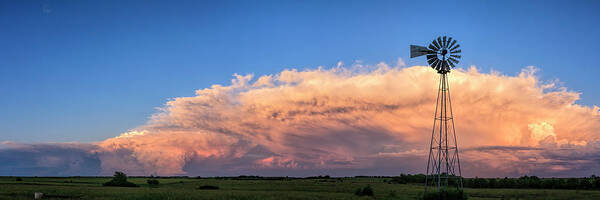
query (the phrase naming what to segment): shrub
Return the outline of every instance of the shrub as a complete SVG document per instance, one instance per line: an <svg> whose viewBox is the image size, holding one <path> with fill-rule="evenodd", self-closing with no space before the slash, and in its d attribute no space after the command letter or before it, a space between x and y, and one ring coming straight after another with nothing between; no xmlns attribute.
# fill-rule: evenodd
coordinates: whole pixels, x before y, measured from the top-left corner
<svg viewBox="0 0 600 200"><path fill-rule="evenodd" d="M362 196L362 189L360 188L358 188L356 189L354 194L358 196Z"/></svg>
<svg viewBox="0 0 600 200"><path fill-rule="evenodd" d="M424 183L426 178L426 175L422 174L417 174L413 175L409 174L400 174L400 176L396 176L391 178L393 179L387 182L390 183L401 184L412 183Z"/></svg>
<svg viewBox="0 0 600 200"><path fill-rule="evenodd" d="M127 177L125 173L117 171L116 171L114 175L113 179L103 184L103 186L108 186L127 187L137 187L137 185L133 183L127 181Z"/></svg>
<svg viewBox="0 0 600 200"><path fill-rule="evenodd" d="M147 183L152 186L156 186L159 185L159 181L155 179L151 179L147 180Z"/></svg>
<svg viewBox="0 0 600 200"><path fill-rule="evenodd" d="M439 192L435 190L425 192L423 196L423 200L465 200L469 197L462 191L464 190L454 189L442 188Z"/></svg>
<svg viewBox="0 0 600 200"><path fill-rule="evenodd" d="M16 177L16 181L23 181L23 179L19 177Z"/></svg>
<svg viewBox="0 0 600 200"><path fill-rule="evenodd" d="M387 183L403 184L407 184L407 180L402 177L394 177Z"/></svg>
<svg viewBox="0 0 600 200"><path fill-rule="evenodd" d="M392 191L389 193L389 197L397 197L396 191L392 190L394 191Z"/></svg>
<svg viewBox="0 0 600 200"><path fill-rule="evenodd" d="M358 188L355 192L355 195L360 196L373 196L374 194L374 192L370 185L367 185L367 186L361 189L362 188Z"/></svg>
<svg viewBox="0 0 600 200"><path fill-rule="evenodd" d="M219 188L218 186L206 185L202 185L204 186L200 186L196 189L205 190L218 190Z"/></svg>

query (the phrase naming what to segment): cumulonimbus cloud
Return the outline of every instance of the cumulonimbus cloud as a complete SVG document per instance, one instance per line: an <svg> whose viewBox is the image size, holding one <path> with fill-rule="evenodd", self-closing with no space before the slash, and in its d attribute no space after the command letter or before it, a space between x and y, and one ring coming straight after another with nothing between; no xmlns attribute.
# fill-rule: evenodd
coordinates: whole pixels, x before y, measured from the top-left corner
<svg viewBox="0 0 600 200"><path fill-rule="evenodd" d="M103 172L107 174L115 170L124 170L134 174L183 175L230 175L249 174L272 175L392 175L402 173L423 173L433 120L439 75L425 66L401 67L389 67L384 62L372 67L358 66L347 68L339 66L331 69L285 70L279 73L255 78L251 75L236 75L230 85L217 85L196 91L196 96L173 98L146 124L128 133L97 143L97 147L90 151L100 159ZM524 174L533 174L543 176L577 176L598 173L600 146L600 113L598 107L583 106L576 103L580 95L551 83L542 83L535 74L536 68L528 67L514 77L495 72L483 73L472 67L466 70L454 70L449 75L456 128L464 176L514 176Z"/></svg>

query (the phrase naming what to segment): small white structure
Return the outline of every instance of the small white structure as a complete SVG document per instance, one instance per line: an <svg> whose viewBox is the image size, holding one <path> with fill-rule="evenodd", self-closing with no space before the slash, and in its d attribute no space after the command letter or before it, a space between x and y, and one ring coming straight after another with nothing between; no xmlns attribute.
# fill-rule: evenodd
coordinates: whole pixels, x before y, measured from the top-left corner
<svg viewBox="0 0 600 200"><path fill-rule="evenodd" d="M43 197L43 193L39 192L35 192L34 195L34 199L42 199Z"/></svg>

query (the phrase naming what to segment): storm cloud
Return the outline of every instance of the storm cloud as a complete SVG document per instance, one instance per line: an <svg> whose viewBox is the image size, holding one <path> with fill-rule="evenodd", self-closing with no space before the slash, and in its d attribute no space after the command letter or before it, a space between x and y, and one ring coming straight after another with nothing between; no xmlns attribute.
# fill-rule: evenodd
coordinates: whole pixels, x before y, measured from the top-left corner
<svg viewBox="0 0 600 200"><path fill-rule="evenodd" d="M4 175L12 173L9 169L45 170L44 174L59 173L49 168L64 169L63 174L91 173L108 174L115 170L123 170L134 175L198 175L209 176L250 174L303 176L325 174L337 176L366 175L396 175L400 173L423 173L432 126L437 86L439 75L425 66L393 67L381 63L375 66L356 65L347 68L340 66L331 69L285 70L276 74L254 77L250 75L236 75L229 85L217 85L196 91L196 96L174 98L166 103L147 123L119 136L95 143L78 146L50 145L0 148L0 158L16 163L0 169ZM517 176L523 174L546 176L575 176L597 174L600 167L600 115L598 107L583 106L576 103L580 95L550 82L542 82L536 75L536 68L528 67L514 77L496 72L483 73L472 67L466 70L453 70L449 76L456 128L464 176ZM48 161L48 168L31 168L43 166L45 157L60 157L61 161ZM90 167L88 171L79 171L73 160ZM18 159L13 153L30 155L31 159ZM50 152L27 151L41 148L55 148Z"/></svg>
<svg viewBox="0 0 600 200"><path fill-rule="evenodd" d="M0 175L23 176L68 176L72 175L89 176L99 175L101 172L101 161L98 156L98 154L93 152L99 147L91 144L68 143L56 144L19 144L8 142L2 142L0 145Z"/></svg>

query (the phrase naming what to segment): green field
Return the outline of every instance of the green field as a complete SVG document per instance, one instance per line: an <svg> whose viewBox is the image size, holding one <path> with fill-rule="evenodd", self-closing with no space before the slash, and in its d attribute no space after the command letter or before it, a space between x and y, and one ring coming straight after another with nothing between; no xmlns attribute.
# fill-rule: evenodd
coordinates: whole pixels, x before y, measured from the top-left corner
<svg viewBox="0 0 600 200"><path fill-rule="evenodd" d="M30 177L24 177L22 181L16 181L15 177L0 177L0 199L33 199L34 192L41 192L47 195L44 199L179 199L309 199L418 199L423 191L422 185L406 184L389 184L385 182L386 178L347 178L313 179L254 180L243 180L204 178L200 179L190 178L158 178L160 184L156 187L152 187L145 182L150 178L129 178L128 180L140 186L131 188L117 187L104 187L100 185L110 180L110 177L95 178L91 177L68 177L62 178ZM464 188L470 199L558 199L600 199L600 190L559 190L537 189L478 189ZM374 189L374 197L359 197L354 194L357 189L369 185ZM218 190L202 190L197 187L206 185L219 186Z"/></svg>

